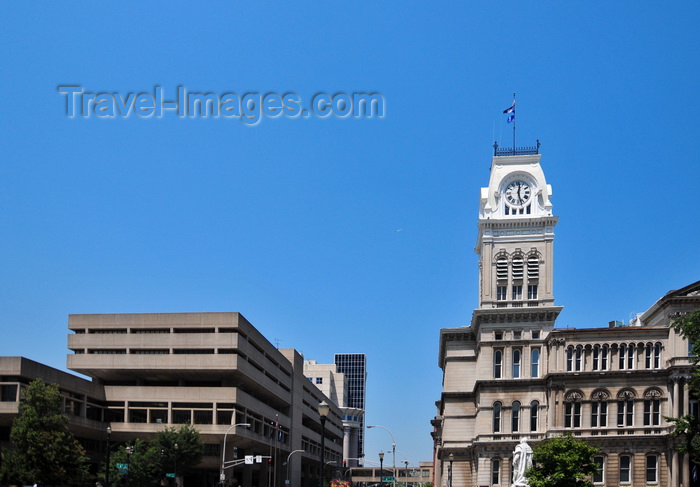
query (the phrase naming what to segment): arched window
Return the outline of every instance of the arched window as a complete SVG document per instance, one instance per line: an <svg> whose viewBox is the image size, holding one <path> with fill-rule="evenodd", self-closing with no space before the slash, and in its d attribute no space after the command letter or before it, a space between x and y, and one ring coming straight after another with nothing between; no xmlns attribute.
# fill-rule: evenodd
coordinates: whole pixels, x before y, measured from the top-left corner
<svg viewBox="0 0 700 487"><path fill-rule="evenodd" d="M531 351L531 378L535 378L539 377L539 366L540 348L533 348Z"/></svg>
<svg viewBox="0 0 700 487"><path fill-rule="evenodd" d="M608 362L609 346L605 343L601 348L601 370L607 370L608 368Z"/></svg>
<svg viewBox="0 0 700 487"><path fill-rule="evenodd" d="M521 349L514 349L512 352L512 361L513 359L512 368L512 374L513 378L520 378L521 354Z"/></svg>
<svg viewBox="0 0 700 487"><path fill-rule="evenodd" d="M628 356L627 357L627 369L630 370L634 369L636 354L636 349L634 344L629 344L627 352Z"/></svg>
<svg viewBox="0 0 700 487"><path fill-rule="evenodd" d="M591 396L591 427L595 428L599 427L603 428L607 427L608 401L611 395L607 392L607 390L595 390Z"/></svg>
<svg viewBox="0 0 700 487"><path fill-rule="evenodd" d="M575 371L581 371L582 369L582 358L583 352L582 345L581 347L580 345L576 347L575 354Z"/></svg>
<svg viewBox="0 0 700 487"><path fill-rule="evenodd" d="M573 346L569 346L566 350L566 371L572 371L573 369L573 356L574 348Z"/></svg>
<svg viewBox="0 0 700 487"><path fill-rule="evenodd" d="M530 431L535 433L538 429L539 402L535 400L530 403Z"/></svg>
<svg viewBox="0 0 700 487"><path fill-rule="evenodd" d="M657 342L654 347L653 368L657 369L661 367L661 343Z"/></svg>
<svg viewBox="0 0 700 487"><path fill-rule="evenodd" d="M491 460L491 485L494 486L500 485L501 461L498 457Z"/></svg>
<svg viewBox="0 0 700 487"><path fill-rule="evenodd" d="M583 394L578 390L568 392L565 396L565 427L570 428L577 428L581 427L581 409Z"/></svg>
<svg viewBox="0 0 700 487"><path fill-rule="evenodd" d="M512 259L512 277L514 281L522 281L524 273L524 261L522 255L515 255Z"/></svg>
<svg viewBox="0 0 700 487"><path fill-rule="evenodd" d="M644 413L643 420L644 426L659 426L661 422L661 415L660 410L662 393L660 389L656 388L649 388L644 394Z"/></svg>
<svg viewBox="0 0 700 487"><path fill-rule="evenodd" d="M634 399L636 396L633 390L629 389L624 389L618 393L617 400L617 427L633 426L634 422Z"/></svg>
<svg viewBox="0 0 700 487"><path fill-rule="evenodd" d="M515 401L512 405L511 414L511 428L514 433L519 431L521 405L519 401Z"/></svg>
<svg viewBox="0 0 700 487"><path fill-rule="evenodd" d="M498 281L505 283L508 278L508 261L506 256L502 255L497 258L496 267L496 276Z"/></svg>
<svg viewBox="0 0 700 487"><path fill-rule="evenodd" d="M500 402L496 402L493 406L493 426L492 424L493 433L499 433L501 430L501 420L502 406Z"/></svg>
<svg viewBox="0 0 700 487"><path fill-rule="evenodd" d="M619 367L618 368L623 371L626 367L627 345L622 343L619 347L618 356Z"/></svg>
<svg viewBox="0 0 700 487"><path fill-rule="evenodd" d="M503 351L500 349L494 349L494 378L502 378L502 369Z"/></svg>
<svg viewBox="0 0 700 487"><path fill-rule="evenodd" d="M646 369L650 369L652 368L653 360L653 344L651 343L647 343L645 349L645 367Z"/></svg>
<svg viewBox="0 0 700 487"><path fill-rule="evenodd" d="M539 256L535 253L530 253L527 258L527 269L528 281L532 282L539 279Z"/></svg>

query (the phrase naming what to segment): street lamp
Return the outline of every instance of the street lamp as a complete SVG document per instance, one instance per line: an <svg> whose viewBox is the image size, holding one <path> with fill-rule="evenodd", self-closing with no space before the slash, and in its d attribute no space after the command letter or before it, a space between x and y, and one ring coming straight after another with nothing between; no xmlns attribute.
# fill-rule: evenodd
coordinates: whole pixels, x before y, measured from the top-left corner
<svg viewBox="0 0 700 487"><path fill-rule="evenodd" d="M380 452L379 454L380 464L380 487L383 487L383 468L384 452Z"/></svg>
<svg viewBox="0 0 700 487"><path fill-rule="evenodd" d="M126 446L125 450L127 454L127 474L126 479L127 487L129 486L130 466L130 456L133 454L134 450L134 446Z"/></svg>
<svg viewBox="0 0 700 487"><path fill-rule="evenodd" d="M394 479L393 483L394 487L395 487L396 483L396 443L393 435L389 429L383 426L379 425L367 425L367 428L374 428L378 427L383 429L389 433L392 439L392 444L393 466L393 471Z"/></svg>
<svg viewBox="0 0 700 487"><path fill-rule="evenodd" d="M405 477L406 487L408 487L408 466L409 462L406 460L405 462L404 460L405 466Z"/></svg>
<svg viewBox="0 0 700 487"><path fill-rule="evenodd" d="M454 456L451 452L448 457L449 461L448 478L448 487L452 487L452 465L454 460Z"/></svg>
<svg viewBox="0 0 700 487"><path fill-rule="evenodd" d="M222 460L221 464L220 477L220 481L223 483L225 480L225 461L226 463L225 457L227 436L229 432L233 429L238 426L243 426L247 428L251 427L250 423L237 423L229 427L225 433L223 443Z"/></svg>
<svg viewBox="0 0 700 487"><path fill-rule="evenodd" d="M305 450L301 449L299 450L295 450L291 452L288 456L286 463L287 468L286 469L287 473L285 483L285 485L291 485L289 472L290 464L290 460L291 456L295 453L305 452Z"/></svg>
<svg viewBox="0 0 700 487"><path fill-rule="evenodd" d="M174 445L174 476L175 474L174 481L174 486L176 487L178 486L177 473L177 458L179 446L176 442Z"/></svg>
<svg viewBox="0 0 700 487"><path fill-rule="evenodd" d="M105 478L105 487L109 487L109 481L110 459L110 440L112 431L111 426L108 426L106 430L107 432L106 455Z"/></svg>
<svg viewBox="0 0 700 487"><path fill-rule="evenodd" d="M328 415L330 411L330 406L323 400L318 406L318 411L320 419L321 425L321 452L320 465L321 469L320 476L320 487L324 487L324 483L325 455L325 425Z"/></svg>

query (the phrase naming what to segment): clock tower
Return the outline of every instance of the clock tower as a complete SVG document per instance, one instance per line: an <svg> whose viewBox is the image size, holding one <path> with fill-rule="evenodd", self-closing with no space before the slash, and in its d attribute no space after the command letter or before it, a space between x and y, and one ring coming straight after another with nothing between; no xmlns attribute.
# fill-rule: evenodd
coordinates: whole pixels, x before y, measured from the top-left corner
<svg viewBox="0 0 700 487"><path fill-rule="evenodd" d="M508 328L522 326L529 328L534 327L546 333L552 329L556 318L562 308L554 305L553 286L553 256L554 230L558 217L552 216L551 189L540 166L539 141L535 147L512 149L500 149L495 144L488 187L481 188L478 230L478 239L475 250L479 257L479 308L474 312L473 325L493 324L502 327L502 323L509 323Z"/></svg>

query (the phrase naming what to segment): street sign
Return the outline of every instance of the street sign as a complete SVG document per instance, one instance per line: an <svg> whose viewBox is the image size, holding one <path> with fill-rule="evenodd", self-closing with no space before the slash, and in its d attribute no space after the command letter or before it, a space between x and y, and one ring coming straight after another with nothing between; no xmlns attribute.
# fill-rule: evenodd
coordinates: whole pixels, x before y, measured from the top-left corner
<svg viewBox="0 0 700 487"><path fill-rule="evenodd" d="M124 469L128 470L128 464L123 464L119 463L115 466L119 469Z"/></svg>
<svg viewBox="0 0 700 487"><path fill-rule="evenodd" d="M175 473L166 473L166 477L173 478L175 478Z"/></svg>
<svg viewBox="0 0 700 487"><path fill-rule="evenodd" d="M250 465L254 464L254 459L256 458L252 455L246 455L245 458L245 463L246 465Z"/></svg>
<svg viewBox="0 0 700 487"><path fill-rule="evenodd" d="M388 477L382 477L382 482L391 482L395 481L395 477L394 476L390 476Z"/></svg>
<svg viewBox="0 0 700 487"><path fill-rule="evenodd" d="M258 463L262 463L262 457L263 459L262 455L257 455L255 458L255 462Z"/></svg>

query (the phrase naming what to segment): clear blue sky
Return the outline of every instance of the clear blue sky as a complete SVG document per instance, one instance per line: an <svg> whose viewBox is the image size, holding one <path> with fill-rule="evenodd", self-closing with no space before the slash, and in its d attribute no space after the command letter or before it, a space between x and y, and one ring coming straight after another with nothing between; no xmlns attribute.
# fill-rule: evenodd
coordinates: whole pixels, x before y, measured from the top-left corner
<svg viewBox="0 0 700 487"><path fill-rule="evenodd" d="M593 327L646 310L662 294L700 279L698 215L700 211L698 128L700 5L696 2L292 2L158 2L3 4L0 8L0 289L1 355L21 355L65 369L67 318L69 313L240 311L273 343L298 349L309 359L331 363L335 352L365 352L368 356L367 422L389 427L409 461L431 460L430 422L442 387L437 355L440 328L467 325L477 302L476 228L479 188L487 185L493 139L509 145L512 135L502 112L518 93L518 141L525 146L541 139L542 164L553 191L554 213L560 217L555 240L555 298L564 308L558 326ZM162 86L167 98L174 99L177 88L214 93L296 93L307 106L315 93L379 92L386 100L384 118L265 118L252 127L230 118L68 117L59 85L80 85L87 92L140 93ZM367 457L391 449L390 437L381 429L367 431Z"/></svg>

